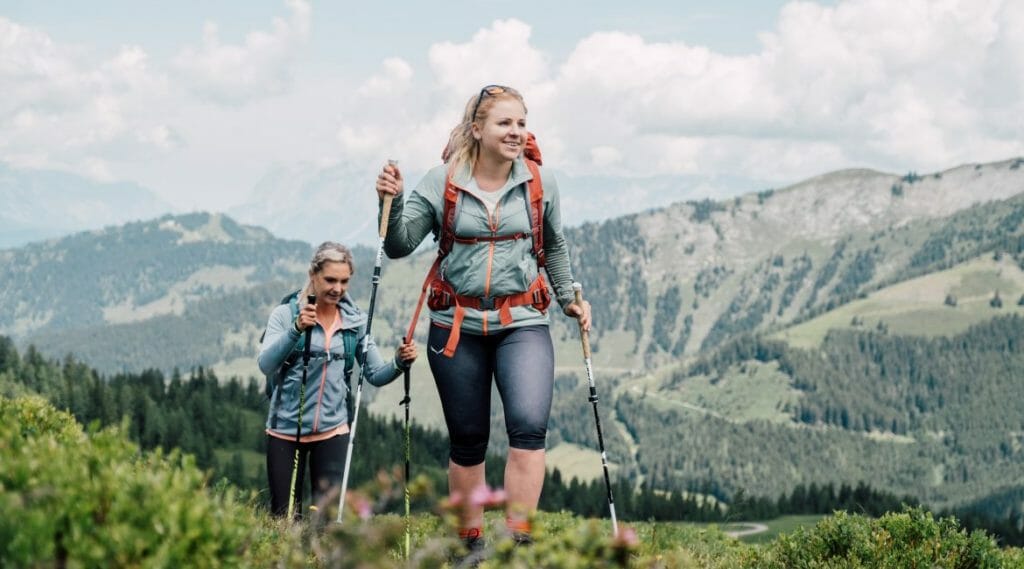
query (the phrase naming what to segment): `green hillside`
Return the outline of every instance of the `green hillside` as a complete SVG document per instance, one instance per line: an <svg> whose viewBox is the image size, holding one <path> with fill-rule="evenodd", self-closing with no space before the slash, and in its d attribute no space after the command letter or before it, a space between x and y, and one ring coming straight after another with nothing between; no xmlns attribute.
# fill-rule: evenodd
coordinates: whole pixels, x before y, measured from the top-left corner
<svg viewBox="0 0 1024 569"><path fill-rule="evenodd" d="M740 488L774 497L809 481L855 484L865 480L940 507L980 503L1024 485L1019 477L1021 417L1005 404L1018 394L1010 379L1024 371L1012 351L987 336L1016 333L1024 288L1024 171L1010 162L962 167L925 176L903 177L864 171L833 172L783 189L759 192L720 202L690 202L566 230L575 272L595 310L594 359L609 459L615 472L635 483L684 492L709 481L723 497ZM277 239L262 229L242 226L221 215L194 214L111 228L1 252L0 299L14 309L0 314L0 331L55 358L71 352L104 373L206 368L225 378L254 376L258 335L276 299L300 286L311 245ZM575 323L556 312L551 316L558 376L550 430L551 463L586 478L601 475ZM385 261L374 331L379 344L389 350L404 331L433 254L430 250L406 259ZM425 357L413 369L413 416L420 425L439 428L443 423ZM386 417L399 413L400 386L366 390L369 410ZM374 251L357 247L353 293L365 307ZM494 410L492 447L500 452L507 445L498 409ZM427 318L416 329L422 347Z"/></svg>
<svg viewBox="0 0 1024 569"><path fill-rule="evenodd" d="M884 330L898 335L950 336L964 331L971 326L1001 315L1024 313L1024 274L1019 263L1009 256L998 255L999 261L992 255L985 255L947 269L931 273L886 287L794 326L788 327L770 336L782 340L795 347L817 348L830 330Z"/></svg>

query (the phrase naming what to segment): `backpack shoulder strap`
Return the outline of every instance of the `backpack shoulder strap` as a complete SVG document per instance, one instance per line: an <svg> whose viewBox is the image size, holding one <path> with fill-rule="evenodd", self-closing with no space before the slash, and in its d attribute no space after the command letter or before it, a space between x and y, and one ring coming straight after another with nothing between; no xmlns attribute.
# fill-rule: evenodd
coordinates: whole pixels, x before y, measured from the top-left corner
<svg viewBox="0 0 1024 569"><path fill-rule="evenodd" d="M442 258L446 256L451 250L454 242L455 234L455 225L456 207L458 200L458 189L452 180L452 172L449 171L444 191L442 215L440 232L438 240L438 255Z"/></svg>
<svg viewBox="0 0 1024 569"><path fill-rule="evenodd" d="M298 300L300 291L296 291L287 297L287 302L290 308L291 315L293 322L298 316L300 311L299 310Z"/></svg>
<svg viewBox="0 0 1024 569"><path fill-rule="evenodd" d="M533 251L539 267L545 267L546 259L543 240L543 186L540 171L537 163L527 158L526 163L533 177L528 183L531 229L533 244Z"/></svg>
<svg viewBox="0 0 1024 569"><path fill-rule="evenodd" d="M282 298L278 305L289 304L293 322L299 314L298 299L301 290L297 290ZM262 345L266 332L266 328L259 337L259 341Z"/></svg>
<svg viewBox="0 0 1024 569"><path fill-rule="evenodd" d="M343 330L342 336L344 353L344 363L343 378L346 388L345 402L348 415L350 419L354 416L354 404L351 386L351 376L356 358L356 353L358 345L358 330Z"/></svg>
<svg viewBox="0 0 1024 569"><path fill-rule="evenodd" d="M356 357L356 353L358 342L358 331L354 329L350 330L343 330L342 336L344 353L344 371L346 378L346 384L348 381L348 377L352 371Z"/></svg>

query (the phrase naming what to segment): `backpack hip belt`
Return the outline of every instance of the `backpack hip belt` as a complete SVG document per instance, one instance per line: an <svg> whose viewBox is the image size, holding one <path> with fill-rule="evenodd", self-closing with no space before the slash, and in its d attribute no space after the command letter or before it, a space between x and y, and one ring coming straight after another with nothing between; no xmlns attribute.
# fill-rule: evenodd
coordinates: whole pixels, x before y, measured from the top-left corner
<svg viewBox="0 0 1024 569"><path fill-rule="evenodd" d="M455 307L451 332L443 353L447 357L453 357L459 341L462 322L464 318L466 308L471 308L482 311L499 310L499 320L502 326L509 326L513 321L510 307L530 305L544 314L551 300L543 274L539 274L528 290L521 293L496 297L476 297L444 293L455 301L451 304ZM441 309L440 304L435 303L430 306L435 310Z"/></svg>

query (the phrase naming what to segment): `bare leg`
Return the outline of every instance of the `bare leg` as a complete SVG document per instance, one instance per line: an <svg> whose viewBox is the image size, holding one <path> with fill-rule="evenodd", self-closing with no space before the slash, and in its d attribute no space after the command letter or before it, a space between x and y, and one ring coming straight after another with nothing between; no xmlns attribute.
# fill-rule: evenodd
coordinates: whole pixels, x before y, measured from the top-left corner
<svg viewBox="0 0 1024 569"><path fill-rule="evenodd" d="M458 495L463 502L460 518L460 528L483 528L483 506L474 505L470 503L470 497L475 489L485 484L485 467L484 463L472 466L462 466L450 461L449 466L449 492L453 497Z"/></svg>
<svg viewBox="0 0 1024 569"><path fill-rule="evenodd" d="M525 522L530 514L536 511L542 489L545 473L545 449L529 450L510 448L508 461L506 465L504 482L508 503L508 518L515 522Z"/></svg>

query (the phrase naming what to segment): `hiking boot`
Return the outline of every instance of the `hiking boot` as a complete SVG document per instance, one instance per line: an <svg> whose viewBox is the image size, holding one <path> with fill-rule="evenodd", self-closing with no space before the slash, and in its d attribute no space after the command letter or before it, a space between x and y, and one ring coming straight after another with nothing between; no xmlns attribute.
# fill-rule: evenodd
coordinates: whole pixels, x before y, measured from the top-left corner
<svg viewBox="0 0 1024 569"><path fill-rule="evenodd" d="M513 531L511 537L516 548L522 546L524 547L531 546L535 543L530 533L517 531Z"/></svg>
<svg viewBox="0 0 1024 569"><path fill-rule="evenodd" d="M467 551L466 555L455 556L453 560L454 567L462 569L476 568L488 555L486 539L481 535L476 535L471 537L460 538L464 547Z"/></svg>

